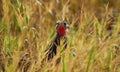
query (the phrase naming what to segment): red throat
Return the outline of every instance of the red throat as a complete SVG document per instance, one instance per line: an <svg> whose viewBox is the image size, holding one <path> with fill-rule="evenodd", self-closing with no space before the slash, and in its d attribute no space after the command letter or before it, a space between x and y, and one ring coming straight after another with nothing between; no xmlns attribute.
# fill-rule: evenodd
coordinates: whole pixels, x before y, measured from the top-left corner
<svg viewBox="0 0 120 72"><path fill-rule="evenodd" d="M65 27L62 25L61 25L57 28L57 32L62 36L66 35L65 34Z"/></svg>

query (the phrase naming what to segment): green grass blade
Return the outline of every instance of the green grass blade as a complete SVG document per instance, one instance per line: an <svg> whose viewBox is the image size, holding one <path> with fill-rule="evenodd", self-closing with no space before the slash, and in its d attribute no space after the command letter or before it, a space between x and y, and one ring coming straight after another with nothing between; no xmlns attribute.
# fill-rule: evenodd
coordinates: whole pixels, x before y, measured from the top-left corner
<svg viewBox="0 0 120 72"><path fill-rule="evenodd" d="M86 72L89 72L89 68L91 64L90 65L91 62L94 50L94 47L92 47L90 51L87 59L87 63Z"/></svg>

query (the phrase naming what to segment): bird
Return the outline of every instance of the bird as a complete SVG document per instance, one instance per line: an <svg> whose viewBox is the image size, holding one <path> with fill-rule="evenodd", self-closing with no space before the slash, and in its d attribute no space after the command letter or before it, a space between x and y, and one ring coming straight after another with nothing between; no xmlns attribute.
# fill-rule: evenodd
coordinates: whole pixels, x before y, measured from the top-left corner
<svg viewBox="0 0 120 72"><path fill-rule="evenodd" d="M50 45L49 43L45 50L44 53L45 51L44 57L41 62L41 66L44 65L45 62L51 61L58 52L57 51L58 46L60 46L60 43L62 39L63 45L64 45L62 50L60 51L63 52L67 47L67 39L66 34L69 28L69 26L66 21L62 20L58 20L56 23L55 30L55 34L53 38L50 43ZM61 59L61 57L59 57L56 61L56 65L60 63Z"/></svg>

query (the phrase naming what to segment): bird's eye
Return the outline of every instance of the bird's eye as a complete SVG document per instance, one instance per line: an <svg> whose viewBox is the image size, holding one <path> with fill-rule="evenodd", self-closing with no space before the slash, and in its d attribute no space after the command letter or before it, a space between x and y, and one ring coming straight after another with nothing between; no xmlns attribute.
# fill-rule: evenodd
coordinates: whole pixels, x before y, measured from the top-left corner
<svg viewBox="0 0 120 72"><path fill-rule="evenodd" d="M63 24L66 26L66 23Z"/></svg>
<svg viewBox="0 0 120 72"><path fill-rule="evenodd" d="M56 24L56 27L55 28L57 29L59 25L58 21Z"/></svg>
<svg viewBox="0 0 120 72"><path fill-rule="evenodd" d="M59 23L56 23L56 25L59 25Z"/></svg>

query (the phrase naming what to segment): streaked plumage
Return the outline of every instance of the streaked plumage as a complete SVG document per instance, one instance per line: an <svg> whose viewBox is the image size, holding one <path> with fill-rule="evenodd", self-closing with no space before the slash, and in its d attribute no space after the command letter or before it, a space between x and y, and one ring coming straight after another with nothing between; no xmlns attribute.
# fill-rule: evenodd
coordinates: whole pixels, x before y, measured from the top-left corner
<svg viewBox="0 0 120 72"><path fill-rule="evenodd" d="M63 46L64 44L63 49L61 52L65 50L67 46L67 42L66 33L66 29L69 28L67 23L65 21L61 20L60 20L56 22L56 33L54 37L50 43L45 50L45 54L43 60L42 58L41 66L43 66L45 62L50 61L52 60L57 53L57 49L59 45L60 47L60 41L63 40ZM59 64L61 59L61 57L60 57L56 60L56 64Z"/></svg>

